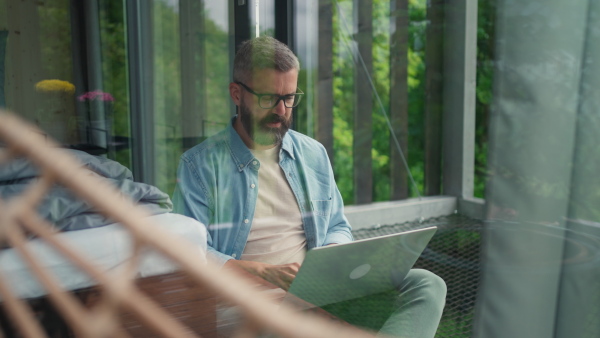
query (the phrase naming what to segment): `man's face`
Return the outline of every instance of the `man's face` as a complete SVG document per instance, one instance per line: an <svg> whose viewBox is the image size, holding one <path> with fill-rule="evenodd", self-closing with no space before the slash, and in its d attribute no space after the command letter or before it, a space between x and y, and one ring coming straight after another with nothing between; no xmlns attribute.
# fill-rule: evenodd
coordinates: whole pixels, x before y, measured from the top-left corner
<svg viewBox="0 0 600 338"><path fill-rule="evenodd" d="M264 109L259 106L258 97L243 88L239 108L240 118L244 129L248 135L255 143L266 146L271 145L277 145L281 143L284 136L291 126L292 120L292 108L286 108L283 101L278 102L276 106L270 109ZM298 75L296 70L292 70L284 73L269 69L254 72L253 81L245 84L255 92L261 94L273 94L282 95L291 94L296 92Z"/></svg>

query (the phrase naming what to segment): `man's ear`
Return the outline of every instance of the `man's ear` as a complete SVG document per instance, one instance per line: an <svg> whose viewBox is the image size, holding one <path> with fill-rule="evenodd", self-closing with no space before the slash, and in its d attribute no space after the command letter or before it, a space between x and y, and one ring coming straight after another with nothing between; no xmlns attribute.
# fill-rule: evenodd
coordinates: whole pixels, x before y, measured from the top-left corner
<svg viewBox="0 0 600 338"><path fill-rule="evenodd" d="M235 105L239 107L241 100L242 91L239 85L233 82L232 81L229 85L229 89L230 95Z"/></svg>

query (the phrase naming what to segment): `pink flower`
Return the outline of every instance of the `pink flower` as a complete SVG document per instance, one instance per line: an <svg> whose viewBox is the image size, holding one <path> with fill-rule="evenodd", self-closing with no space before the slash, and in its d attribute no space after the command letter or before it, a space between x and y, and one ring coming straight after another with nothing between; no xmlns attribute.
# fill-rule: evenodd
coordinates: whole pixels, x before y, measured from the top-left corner
<svg viewBox="0 0 600 338"><path fill-rule="evenodd" d="M114 101L113 97L110 93L106 93L99 90L95 90L95 91L88 92L83 94L78 97L78 100L84 102L82 101L98 99L101 101Z"/></svg>

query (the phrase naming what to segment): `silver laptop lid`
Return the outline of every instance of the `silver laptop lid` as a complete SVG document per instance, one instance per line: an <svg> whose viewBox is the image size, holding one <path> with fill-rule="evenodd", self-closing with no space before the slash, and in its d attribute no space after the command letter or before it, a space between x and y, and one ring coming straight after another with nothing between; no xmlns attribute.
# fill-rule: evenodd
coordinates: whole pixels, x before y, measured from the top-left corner
<svg viewBox="0 0 600 338"><path fill-rule="evenodd" d="M438 227L429 227L390 235L360 240L348 243L317 248L308 251L305 259L288 292L293 295L316 306L321 306L391 290L398 286L412 267L436 231Z"/></svg>

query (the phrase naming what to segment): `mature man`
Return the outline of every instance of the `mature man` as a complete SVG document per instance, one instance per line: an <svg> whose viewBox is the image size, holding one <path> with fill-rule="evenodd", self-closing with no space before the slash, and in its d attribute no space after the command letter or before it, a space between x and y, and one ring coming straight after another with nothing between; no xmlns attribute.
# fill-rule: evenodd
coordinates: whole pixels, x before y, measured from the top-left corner
<svg viewBox="0 0 600 338"><path fill-rule="evenodd" d="M178 185L173 198L176 211L197 219L207 226L209 256L222 266L243 269L285 289L289 287L299 268L307 249L352 241L351 228L343 212L343 204L325 148L315 140L289 129L292 121L292 108L298 104L303 94L297 87L299 64L297 57L285 45L270 37L261 37L245 42L240 48L234 60L233 82L229 86L230 95L237 108L237 114L226 129L191 149L182 155L178 173ZM375 303L392 309L379 324L372 324L368 318L376 312L363 307L362 302L344 302L343 309L362 312L359 317L368 321L358 324L390 334L411 337L434 337L445 300L445 284L439 277L425 270L412 270L391 298L388 294L371 297L369 304Z"/></svg>

